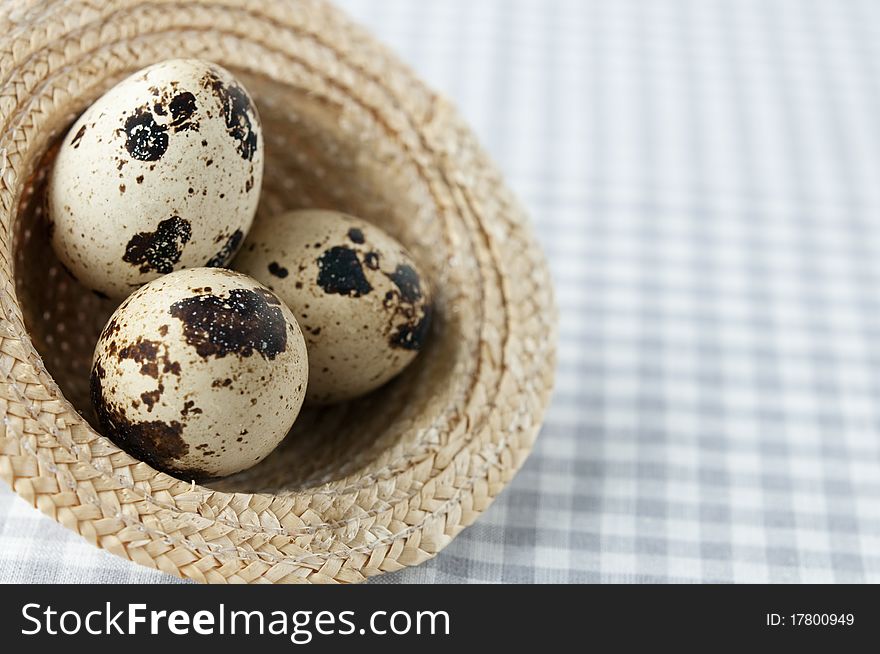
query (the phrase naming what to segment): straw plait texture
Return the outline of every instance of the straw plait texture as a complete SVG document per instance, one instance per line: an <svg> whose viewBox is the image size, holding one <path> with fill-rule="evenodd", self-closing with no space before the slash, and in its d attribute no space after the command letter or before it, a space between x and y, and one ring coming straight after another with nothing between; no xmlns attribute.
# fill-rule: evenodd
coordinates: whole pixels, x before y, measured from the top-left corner
<svg viewBox="0 0 880 654"><path fill-rule="evenodd" d="M430 559L483 511L522 465L538 430L552 382L556 318L547 268L518 206L458 115L391 55L327 3L316 0L260 3L227 2L75 2L19 3L0 14L0 256L2 319L0 327L0 475L27 501L98 546L143 565L205 582L353 582ZM128 456L89 425L86 370L97 333L113 306L85 291L57 265L45 239L42 193L55 142L79 112L126 73L170 56L200 56L231 68L244 80L262 113L268 161L260 213L266 219L286 207L322 206L351 211L380 224L403 241L429 273L438 293L437 320L429 349L403 378L368 398L326 411L305 413L280 449L255 469L207 488L171 478Z"/></svg>

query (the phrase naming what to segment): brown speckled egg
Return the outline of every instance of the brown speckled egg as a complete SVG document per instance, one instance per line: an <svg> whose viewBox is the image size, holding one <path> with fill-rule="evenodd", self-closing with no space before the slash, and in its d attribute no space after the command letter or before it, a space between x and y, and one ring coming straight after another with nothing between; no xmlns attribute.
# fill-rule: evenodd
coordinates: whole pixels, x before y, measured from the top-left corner
<svg viewBox="0 0 880 654"><path fill-rule="evenodd" d="M202 480L228 475L250 467L265 458L288 433L301 407L307 387L308 363L304 340L295 317L277 296L251 278L228 270L200 268L176 272L147 284L130 296L115 312L103 330L95 350L91 375L91 398L103 433L132 455L183 480Z"/></svg>
<svg viewBox="0 0 880 654"><path fill-rule="evenodd" d="M310 365L307 402L324 404L351 399L381 386L403 370L425 345L431 322L431 296L428 284L411 257L397 241L377 227L357 218L333 211L307 210L286 213L271 220L257 221L235 264L236 268L250 275L278 293L291 309L302 326L308 349Z"/></svg>
<svg viewBox="0 0 880 654"><path fill-rule="evenodd" d="M79 281L100 294L121 299L141 285L161 275L184 268L225 266L236 253L253 220L262 183L264 150L258 114L247 92L228 71L206 61L183 59L166 61L143 69L119 83L85 111L63 139L49 180L48 203L52 245L61 262Z"/></svg>

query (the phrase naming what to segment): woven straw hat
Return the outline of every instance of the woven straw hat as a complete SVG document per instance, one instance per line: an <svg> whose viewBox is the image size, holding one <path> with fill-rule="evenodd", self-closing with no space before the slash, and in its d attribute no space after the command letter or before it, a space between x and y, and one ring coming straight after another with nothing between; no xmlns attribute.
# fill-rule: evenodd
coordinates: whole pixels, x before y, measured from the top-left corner
<svg viewBox="0 0 880 654"><path fill-rule="evenodd" d="M490 504L523 463L537 434L553 380L556 314L547 266L518 206L470 132L452 108L371 37L322 0L252 3L245 0L146 1L52 0L6 3L0 11L0 296L0 408L0 475L27 501L98 546L143 565L204 582L352 582L419 563L435 555ZM367 398L323 411L305 411L280 449L254 469L205 487L174 479L129 456L95 431L88 396L88 368L97 333L115 306L83 289L60 267L48 244L43 204L45 179L56 141L85 107L128 73L161 59L189 56L212 60L235 71L254 96L263 120L268 155L260 216L300 207L335 208L378 223L405 243L427 272L438 295L436 324L428 348L403 376Z"/></svg>

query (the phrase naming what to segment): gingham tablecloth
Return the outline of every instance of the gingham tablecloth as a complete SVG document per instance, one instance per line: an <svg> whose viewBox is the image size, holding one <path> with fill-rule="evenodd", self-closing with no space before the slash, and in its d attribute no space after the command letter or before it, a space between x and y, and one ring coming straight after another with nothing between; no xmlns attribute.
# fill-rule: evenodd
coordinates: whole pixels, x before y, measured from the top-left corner
<svg viewBox="0 0 880 654"><path fill-rule="evenodd" d="M457 102L530 210L553 269L562 319L557 391L532 457L491 509L432 562L379 580L417 582L841 582L880 581L880 3L866 1L696 0L687 1L525 0L346 0L341 3L401 53L430 83ZM3 486L0 496L0 580L24 582L172 580L101 552L32 509Z"/></svg>

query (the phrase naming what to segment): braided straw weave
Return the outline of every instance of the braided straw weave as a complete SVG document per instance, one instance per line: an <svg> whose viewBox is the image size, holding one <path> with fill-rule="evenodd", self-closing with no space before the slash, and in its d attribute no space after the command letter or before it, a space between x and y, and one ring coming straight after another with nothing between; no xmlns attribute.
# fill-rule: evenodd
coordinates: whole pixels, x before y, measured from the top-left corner
<svg viewBox="0 0 880 654"><path fill-rule="evenodd" d="M243 0L62 0L38 2L18 0L0 8L0 407L0 474L22 498L96 545L135 562L203 582L352 582L419 563L435 555L489 505L521 466L533 443L552 387L556 316L547 266L519 207L459 116L390 53L323 0L294 0L256 3ZM212 60L235 71L253 95L263 118L267 163L258 221L290 208L323 207L356 213L382 226L407 245L437 289L437 320L427 349L402 377L367 398L329 409L305 411L284 444L254 469L205 487L171 478L132 458L94 430L88 398L88 369L94 342L114 306L86 291L61 268L47 243L43 187L55 144L79 112L127 73L162 59L189 56Z"/></svg>

